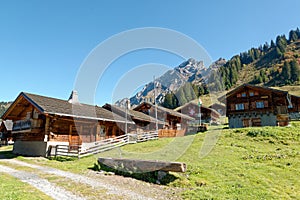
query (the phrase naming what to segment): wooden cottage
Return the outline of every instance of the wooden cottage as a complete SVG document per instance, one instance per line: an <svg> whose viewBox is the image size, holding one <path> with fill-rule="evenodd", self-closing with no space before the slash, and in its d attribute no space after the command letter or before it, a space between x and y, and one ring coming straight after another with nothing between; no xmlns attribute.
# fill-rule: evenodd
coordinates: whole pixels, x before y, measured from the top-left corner
<svg viewBox="0 0 300 200"><path fill-rule="evenodd" d="M13 122L10 120L6 120L4 121L0 121L0 146L3 145L13 144L14 142L14 140L12 136L12 132Z"/></svg>
<svg viewBox="0 0 300 200"><path fill-rule="evenodd" d="M159 131L159 137L170 137L181 136L185 135L186 132L188 127L188 121L195 120L194 118L189 116L170 109L159 106L157 106L157 116L158 120L165 122L165 126L161 129ZM156 118L156 111L155 106L157 105L154 105L148 102L144 102L133 109L136 111L138 111L150 116L153 118Z"/></svg>
<svg viewBox="0 0 300 200"><path fill-rule="evenodd" d="M122 117L117 115L114 115L109 111L101 107L78 103L78 96L76 92L72 93L69 100L64 100L27 93L22 92L2 116L3 120L12 120L13 124L12 133L15 139L13 151L16 154L35 156L46 156L50 146L59 145L68 145L70 149L76 149L79 145L83 149L88 147L103 139L113 137L124 134L124 128L126 120ZM128 124L130 125L135 124L129 120Z"/></svg>
<svg viewBox="0 0 300 200"><path fill-rule="evenodd" d="M152 117L141 112L135 111L136 110L122 108L118 106L109 104L105 104L103 107L111 112L124 117L125 119L127 114L127 117L128 121L131 121L135 123L134 128L130 131L128 132L141 133L145 133L149 132L156 131L156 119ZM165 122L158 120L157 119L158 128L160 129L164 127L165 123Z"/></svg>
<svg viewBox="0 0 300 200"><path fill-rule="evenodd" d="M223 104L219 103L215 103L211 105L208 107L218 112L221 116L225 116L226 114L226 106Z"/></svg>
<svg viewBox="0 0 300 200"><path fill-rule="evenodd" d="M291 120L300 120L300 97L298 96L293 95L289 95L288 101L289 99L290 103L289 101L290 106L288 108L289 116Z"/></svg>
<svg viewBox="0 0 300 200"><path fill-rule="evenodd" d="M220 115L216 110L209 108L205 106L201 106L201 108L199 111L199 108L198 104L193 102L189 102L173 110L189 116L195 119L190 121L189 120L189 124L194 124L194 125L198 124L199 126L200 120L199 112L200 110L201 112L201 123L207 123L216 122L219 120L220 116Z"/></svg>
<svg viewBox="0 0 300 200"><path fill-rule="evenodd" d="M284 126L288 125L289 121L289 111L299 112L299 97L294 96L291 98L287 91L283 91L265 87L256 86L248 84L244 84L231 91L227 93L225 97L218 98L221 101L226 102L226 114L228 118L230 128L237 128L253 126Z"/></svg>

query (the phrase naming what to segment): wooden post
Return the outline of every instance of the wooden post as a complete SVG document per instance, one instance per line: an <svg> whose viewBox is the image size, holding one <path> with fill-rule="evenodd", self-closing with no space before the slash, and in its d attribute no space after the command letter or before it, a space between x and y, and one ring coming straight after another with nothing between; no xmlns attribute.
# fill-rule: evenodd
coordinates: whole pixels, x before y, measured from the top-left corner
<svg viewBox="0 0 300 200"><path fill-rule="evenodd" d="M113 126L112 134L114 138L115 136L116 138L116 126Z"/></svg>
<svg viewBox="0 0 300 200"><path fill-rule="evenodd" d="M46 117L45 128L45 135L47 135L47 141L49 141L50 137L49 138L50 134L50 119L47 115Z"/></svg>
<svg viewBox="0 0 300 200"><path fill-rule="evenodd" d="M96 130L96 141L99 141L100 140L99 136L101 128L101 127L98 123Z"/></svg>
<svg viewBox="0 0 300 200"><path fill-rule="evenodd" d="M82 141L81 136L83 132L83 127L84 126L80 125L80 130L78 134L78 145L81 145Z"/></svg>
<svg viewBox="0 0 300 200"><path fill-rule="evenodd" d="M69 146L70 146L72 142L71 143L72 135L72 124L70 124L69 127Z"/></svg>

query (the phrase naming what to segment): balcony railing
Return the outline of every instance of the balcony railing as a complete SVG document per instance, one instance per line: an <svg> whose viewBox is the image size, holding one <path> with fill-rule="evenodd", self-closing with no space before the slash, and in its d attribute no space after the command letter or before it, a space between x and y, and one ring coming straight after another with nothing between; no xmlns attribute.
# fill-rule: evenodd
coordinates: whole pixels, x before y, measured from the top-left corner
<svg viewBox="0 0 300 200"><path fill-rule="evenodd" d="M19 120L14 122L13 126L12 131L17 132L15 131L20 131L29 130L35 128L40 128L42 125L42 120L38 119L30 119L26 120Z"/></svg>
<svg viewBox="0 0 300 200"><path fill-rule="evenodd" d="M288 111L287 106L277 106L277 113L280 114L288 114Z"/></svg>

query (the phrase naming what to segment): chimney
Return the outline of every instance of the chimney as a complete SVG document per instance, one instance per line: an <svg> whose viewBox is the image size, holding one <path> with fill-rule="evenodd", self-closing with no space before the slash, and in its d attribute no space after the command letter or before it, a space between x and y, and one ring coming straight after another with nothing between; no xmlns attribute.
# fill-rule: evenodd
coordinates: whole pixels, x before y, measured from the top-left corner
<svg viewBox="0 0 300 200"><path fill-rule="evenodd" d="M130 99L127 99L126 102L126 107L129 111L131 108L131 106Z"/></svg>
<svg viewBox="0 0 300 200"><path fill-rule="evenodd" d="M78 96L78 92L74 90L73 90L68 100L69 103L76 104L80 104Z"/></svg>

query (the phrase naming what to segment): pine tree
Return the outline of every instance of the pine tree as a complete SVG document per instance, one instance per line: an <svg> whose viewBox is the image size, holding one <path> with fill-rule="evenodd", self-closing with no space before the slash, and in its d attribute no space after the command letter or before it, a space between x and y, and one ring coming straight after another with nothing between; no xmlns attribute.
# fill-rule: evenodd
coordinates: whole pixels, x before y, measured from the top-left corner
<svg viewBox="0 0 300 200"><path fill-rule="evenodd" d="M282 54L285 52L285 49L287 45L287 41L285 35L281 35L283 36L277 36L276 41L276 45L279 49Z"/></svg>
<svg viewBox="0 0 300 200"><path fill-rule="evenodd" d="M292 83L293 82L299 81L300 77L300 70L298 62L296 60L292 60L290 63L290 71Z"/></svg>
<svg viewBox="0 0 300 200"><path fill-rule="evenodd" d="M269 44L266 42L263 46L263 51L266 52L269 50Z"/></svg>
<svg viewBox="0 0 300 200"><path fill-rule="evenodd" d="M270 48L271 46L271 48L275 48L276 46L273 40L271 40Z"/></svg>
<svg viewBox="0 0 300 200"><path fill-rule="evenodd" d="M180 87L176 93L176 96L178 100L178 104L181 105L183 105L188 102L185 97L185 93L184 92L183 87Z"/></svg>
<svg viewBox="0 0 300 200"><path fill-rule="evenodd" d="M297 32L293 30L292 29L289 33L289 42L293 42L297 40L298 38Z"/></svg>
<svg viewBox="0 0 300 200"><path fill-rule="evenodd" d="M283 66L282 69L281 75L285 83L289 84L290 83L291 75L291 69L290 64L286 61L285 61Z"/></svg>
<svg viewBox="0 0 300 200"><path fill-rule="evenodd" d="M196 95L195 94L192 86L191 83L188 82L184 84L183 89L185 98L187 101L188 102L196 98Z"/></svg>
<svg viewBox="0 0 300 200"><path fill-rule="evenodd" d="M299 40L300 38L300 31L298 27L296 30L296 33L298 37Z"/></svg>

